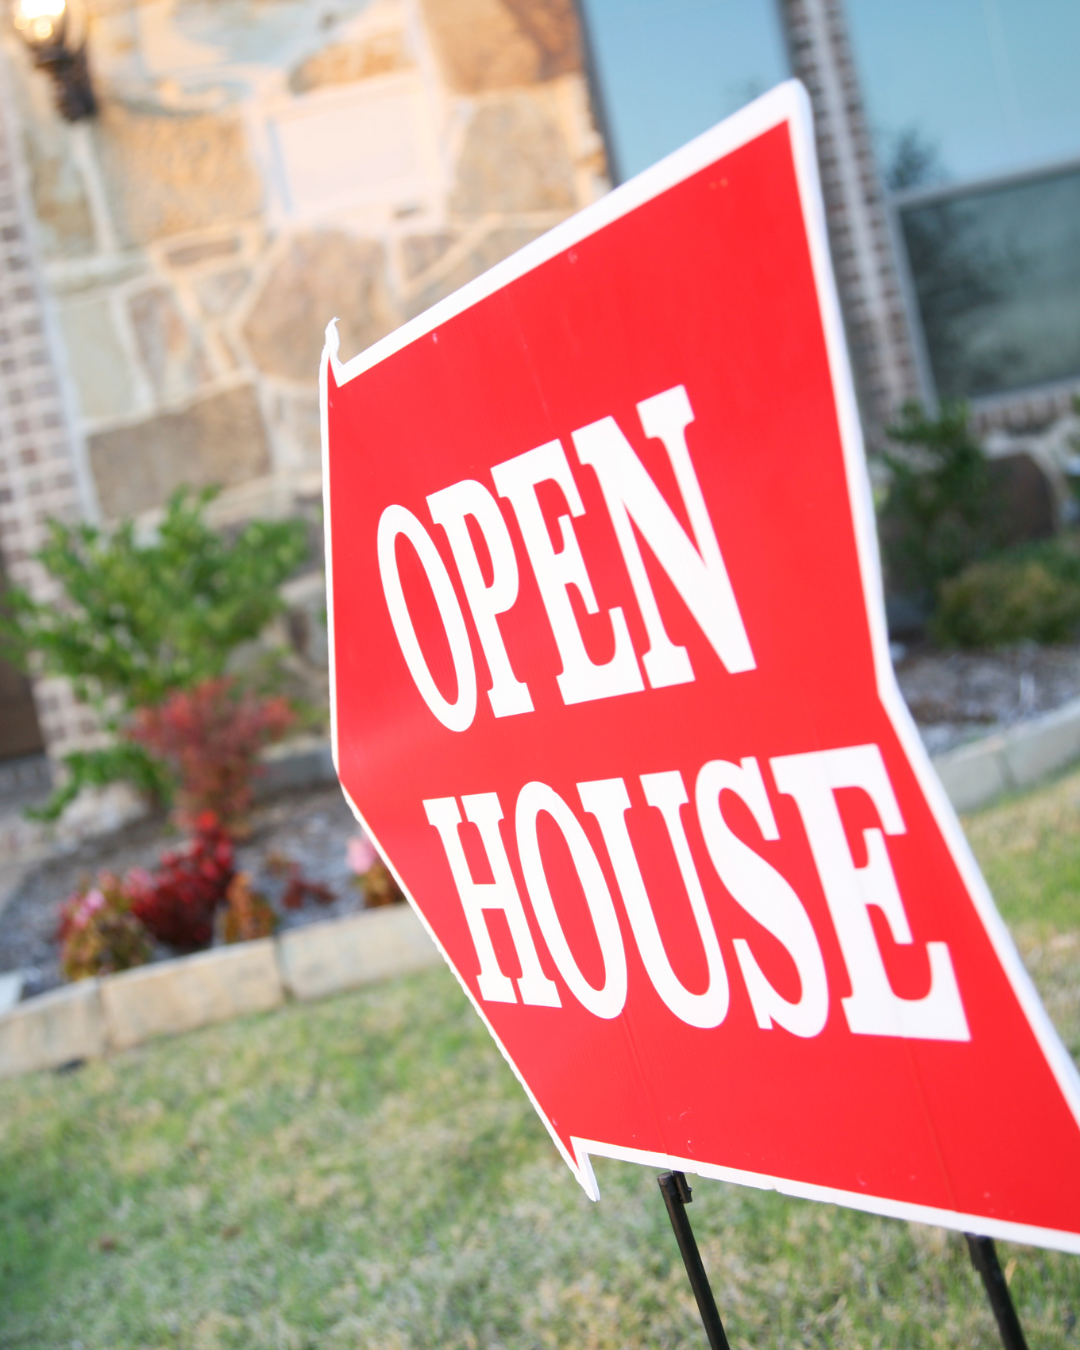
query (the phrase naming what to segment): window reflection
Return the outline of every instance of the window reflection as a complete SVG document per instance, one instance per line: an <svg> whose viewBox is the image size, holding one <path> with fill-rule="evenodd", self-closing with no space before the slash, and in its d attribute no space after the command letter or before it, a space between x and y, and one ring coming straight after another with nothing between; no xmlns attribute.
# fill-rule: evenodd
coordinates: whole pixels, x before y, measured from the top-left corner
<svg viewBox="0 0 1080 1350"><path fill-rule="evenodd" d="M1080 376L1080 168L1080 82L1076 74L1080 37L1080 4L1073 0L845 0L851 38L883 180L896 205L929 366L938 396L973 398ZM1014 181L978 186L992 175L1010 175Z"/></svg>
<svg viewBox="0 0 1080 1350"><path fill-rule="evenodd" d="M580 0L608 125L609 149L620 182L636 174L786 78L788 67L775 0Z"/></svg>
<svg viewBox="0 0 1080 1350"><path fill-rule="evenodd" d="M953 180L985 178L1080 156L1080 81L1077 77L1077 54L1080 50L1080 4L1073 0L889 0L846 0L845 6L864 99L883 166L891 160L897 138L912 133L935 148L943 171Z"/></svg>
<svg viewBox="0 0 1080 1350"><path fill-rule="evenodd" d="M949 191L899 206L899 215L929 360L938 396L969 398L1067 379L1080 373L1080 172L1079 168L990 188Z"/></svg>

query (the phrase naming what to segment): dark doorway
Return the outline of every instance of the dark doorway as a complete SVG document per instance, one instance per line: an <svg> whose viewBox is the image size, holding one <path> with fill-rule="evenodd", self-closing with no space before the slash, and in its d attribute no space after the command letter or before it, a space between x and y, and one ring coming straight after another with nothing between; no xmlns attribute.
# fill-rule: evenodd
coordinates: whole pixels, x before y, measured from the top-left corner
<svg viewBox="0 0 1080 1350"><path fill-rule="evenodd" d="M0 659L0 762L42 753L44 746L28 677L7 661Z"/></svg>
<svg viewBox="0 0 1080 1350"><path fill-rule="evenodd" d="M28 676L0 655L0 762L42 754L45 748ZM1 562L0 563L0 606L8 584Z"/></svg>

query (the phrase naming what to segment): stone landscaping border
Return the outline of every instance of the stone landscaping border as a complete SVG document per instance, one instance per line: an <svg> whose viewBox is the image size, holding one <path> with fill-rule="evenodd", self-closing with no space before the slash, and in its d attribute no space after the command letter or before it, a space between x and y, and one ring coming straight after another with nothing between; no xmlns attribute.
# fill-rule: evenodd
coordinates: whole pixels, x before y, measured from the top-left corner
<svg viewBox="0 0 1080 1350"><path fill-rule="evenodd" d="M410 905L399 904L285 931L282 936L238 944L157 963L97 979L87 979L18 1004L0 1018L0 1078L64 1066L135 1046L160 1036L179 1033L246 1014L268 1011L290 999L309 1000L442 963L440 954Z"/></svg>
<svg viewBox="0 0 1080 1350"><path fill-rule="evenodd" d="M1050 712L933 757L932 762L956 811L969 812L1008 792L1030 787L1080 758L1080 697ZM258 792L261 797L286 789L318 786L337 781L329 743L313 737L282 744L265 752L265 774L259 781Z"/></svg>
<svg viewBox="0 0 1080 1350"><path fill-rule="evenodd" d="M1050 712L934 757L932 762L956 811L972 811L1005 793L1033 786L1045 777L1080 759L1080 697ZM265 796L282 790L317 786L337 781L329 743L313 737L291 741L264 753L265 772L258 785L258 795Z"/></svg>
<svg viewBox="0 0 1080 1350"><path fill-rule="evenodd" d="M311 1000L441 963L439 952L409 905L397 905L285 931L278 937L229 946L96 979L88 979L15 1005L0 1017L0 1078L60 1067L245 1014L267 1011L290 999ZM1080 698L1052 712L938 756L933 762L953 806L960 812L974 810L1004 793L1029 787L1080 758ZM262 791L313 786L335 780L329 744L312 738L311 743L289 745L279 757L270 756Z"/></svg>
<svg viewBox="0 0 1080 1350"><path fill-rule="evenodd" d="M971 811L988 803L1002 794L1033 786L1055 772L1080 759L1080 701L1079 697L1046 714L937 756L932 762L953 805L958 812Z"/></svg>

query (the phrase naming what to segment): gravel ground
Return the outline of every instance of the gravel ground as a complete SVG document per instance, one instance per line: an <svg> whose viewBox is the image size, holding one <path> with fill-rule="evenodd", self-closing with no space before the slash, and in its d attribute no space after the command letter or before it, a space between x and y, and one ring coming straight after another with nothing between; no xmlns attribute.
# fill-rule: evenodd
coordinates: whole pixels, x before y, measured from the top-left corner
<svg viewBox="0 0 1080 1350"><path fill-rule="evenodd" d="M1029 644L991 653L895 649L899 683L932 754L1055 708L1080 694L1080 646L1047 648ZM253 874L255 886L273 902L283 928L353 913L363 908L363 893L354 883L346 859L347 841L360 832L337 786L276 797L255 809L252 837L238 848L238 867ZM83 881L106 869L122 874L134 866L152 867L163 850L183 843L162 819L141 821L35 866L19 883L5 904L0 897L0 972L21 969L28 973L23 998L61 983L54 935L59 904ZM307 901L301 911L284 910L279 902L286 882L266 866L275 854L298 863L305 878L328 885L336 898L328 905Z"/></svg>
<svg viewBox="0 0 1080 1350"><path fill-rule="evenodd" d="M1080 646L1042 647L1032 643L992 652L945 652L931 649L894 652L900 686L931 754L940 753L966 741L1054 709L1080 694Z"/></svg>
<svg viewBox="0 0 1080 1350"><path fill-rule="evenodd" d="M252 836L237 848L237 867L253 874L255 887L273 903L283 929L357 912L364 907L363 892L354 882L346 858L347 841L361 832L337 786L277 797L256 808ZM17 886L0 913L0 972L21 969L27 972L23 998L61 984L55 933L59 905L80 883L104 869L121 874L136 866L152 868L163 850L183 846L184 840L161 818L136 822L117 832L85 842L75 850L53 858L33 868ZM286 882L266 866L275 853L298 863L305 878L328 885L335 897L329 905L306 901L302 910L286 910L279 904ZM173 954L163 947L160 956Z"/></svg>

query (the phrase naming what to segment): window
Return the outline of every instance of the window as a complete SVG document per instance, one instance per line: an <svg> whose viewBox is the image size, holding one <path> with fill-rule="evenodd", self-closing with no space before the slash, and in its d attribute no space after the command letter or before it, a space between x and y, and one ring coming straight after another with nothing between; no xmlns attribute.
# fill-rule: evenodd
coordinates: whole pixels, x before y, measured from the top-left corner
<svg viewBox="0 0 1080 1350"><path fill-rule="evenodd" d="M607 125L613 175L621 182L652 164L787 77L789 72L775 0L580 0Z"/></svg>
<svg viewBox="0 0 1080 1350"><path fill-rule="evenodd" d="M902 205L898 212L936 392L943 398L974 397L1064 380L1080 375L1080 165L1074 171L1045 175L996 187L939 194Z"/></svg>
<svg viewBox="0 0 1080 1350"><path fill-rule="evenodd" d="M1076 54L1080 49L1080 5L1074 0L862 0L846 0L851 36L882 177L891 196L921 326L929 376L939 397L980 397L1080 376L1080 82L1076 75Z"/></svg>

